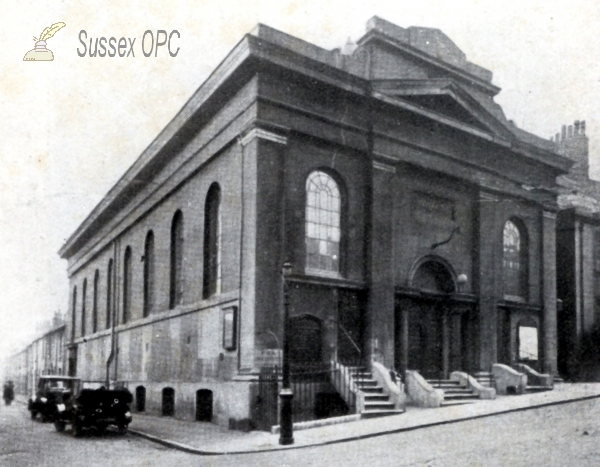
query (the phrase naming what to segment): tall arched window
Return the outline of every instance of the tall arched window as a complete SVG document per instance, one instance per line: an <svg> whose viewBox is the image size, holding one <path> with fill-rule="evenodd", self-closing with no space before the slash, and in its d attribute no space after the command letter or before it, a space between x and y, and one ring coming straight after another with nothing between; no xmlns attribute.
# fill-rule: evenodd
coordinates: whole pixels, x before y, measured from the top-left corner
<svg viewBox="0 0 600 467"><path fill-rule="evenodd" d="M306 269L338 275L340 269L341 210L341 197L338 185L332 177L323 171L314 171L308 177L306 183L306 215L305 219L306 251Z"/></svg>
<svg viewBox="0 0 600 467"><path fill-rule="evenodd" d="M517 220L510 220L505 223L503 233L503 262L504 294L509 296L525 298L527 289L527 236L524 228Z"/></svg>
<svg viewBox="0 0 600 467"><path fill-rule="evenodd" d="M82 292L82 297L81 320L81 335L85 337L86 331L86 307L87 283L87 279L84 279L83 283Z"/></svg>
<svg viewBox="0 0 600 467"><path fill-rule="evenodd" d="M76 320L77 298L77 289L76 285L73 289L72 304L72 314L71 339L73 342L75 338Z"/></svg>
<svg viewBox="0 0 600 467"><path fill-rule="evenodd" d="M145 242L144 253L144 293L143 316L146 317L153 311L154 305L154 292L155 270L154 243L154 235L151 229L147 234Z"/></svg>
<svg viewBox="0 0 600 467"><path fill-rule="evenodd" d="M97 300L98 296L99 278L99 272L97 269L94 276L93 291L93 298L92 321L92 331L93 333L97 332L98 313Z"/></svg>
<svg viewBox="0 0 600 467"><path fill-rule="evenodd" d="M184 246L183 227L183 216L182 212L178 210L175 214L173 218L171 230L170 285L170 309L182 303L183 295L183 250Z"/></svg>
<svg viewBox="0 0 600 467"><path fill-rule="evenodd" d="M113 259L111 258L108 263L107 272L107 286L106 309L106 329L110 328L111 324L112 305L112 289L113 263Z"/></svg>
<svg viewBox="0 0 600 467"><path fill-rule="evenodd" d="M124 254L123 269L123 317L122 322L126 324L130 316L131 308L131 299L132 277L132 266L131 262L132 254L131 247L127 246Z"/></svg>
<svg viewBox="0 0 600 467"><path fill-rule="evenodd" d="M213 183L209 189L207 194L205 203L204 230L204 245L203 294L203 298L207 298L219 292L220 278L220 241L221 235L220 206L221 192L218 183Z"/></svg>

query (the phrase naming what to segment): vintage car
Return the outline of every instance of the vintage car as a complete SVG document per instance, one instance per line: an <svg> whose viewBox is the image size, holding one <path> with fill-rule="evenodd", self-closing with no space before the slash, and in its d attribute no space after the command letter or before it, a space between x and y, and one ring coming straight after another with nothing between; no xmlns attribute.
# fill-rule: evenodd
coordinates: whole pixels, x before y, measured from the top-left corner
<svg viewBox="0 0 600 467"><path fill-rule="evenodd" d="M80 436L84 429L93 429L100 435L108 425L115 425L121 433L125 433L132 418L129 405L132 401L132 394L125 388L107 389L103 386L97 389L81 389L76 397L64 400L56 404L53 419L57 431L64 431L67 424L71 424L74 436Z"/></svg>
<svg viewBox="0 0 600 467"><path fill-rule="evenodd" d="M43 375L38 379L37 391L28 401L28 409L31 414L31 418L34 420L39 413L42 420L44 422L53 420L57 402L61 403L79 390L80 382L79 378L57 375Z"/></svg>

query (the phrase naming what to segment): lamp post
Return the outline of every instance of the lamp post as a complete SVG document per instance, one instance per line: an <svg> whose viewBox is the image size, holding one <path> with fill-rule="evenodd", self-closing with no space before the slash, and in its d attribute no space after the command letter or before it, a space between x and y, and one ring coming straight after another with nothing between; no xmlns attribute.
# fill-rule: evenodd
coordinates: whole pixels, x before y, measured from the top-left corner
<svg viewBox="0 0 600 467"><path fill-rule="evenodd" d="M283 338L282 389L280 393L280 399L281 403L280 410L280 433L279 444L284 445L289 445L294 443L293 433L292 410L292 402L293 394L290 385L289 343L289 308L290 304L289 291L287 280L292 271L292 264L287 260L283 265L282 269L283 287L283 305L284 309L283 320Z"/></svg>

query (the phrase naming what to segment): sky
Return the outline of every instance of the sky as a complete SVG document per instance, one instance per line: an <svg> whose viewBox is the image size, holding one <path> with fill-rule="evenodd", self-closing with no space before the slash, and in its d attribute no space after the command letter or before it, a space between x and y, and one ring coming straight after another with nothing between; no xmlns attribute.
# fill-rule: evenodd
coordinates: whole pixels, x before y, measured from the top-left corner
<svg viewBox="0 0 600 467"><path fill-rule="evenodd" d="M547 139L575 120L585 120L590 141L591 176L600 179L600 79L599 2L577 0L562 2L552 0L488 1L481 0L359 1L218 0L167 2L163 0L90 2L65 0L61 2L0 0L2 23L0 30L0 295L0 362L40 334L39 324L50 320L55 312L68 310L67 264L57 254L64 242L240 39L260 22L328 49L343 46L349 37L355 41L363 34L367 20L376 15L404 27L419 26L441 29L467 56L468 60L494 72L493 83L503 89L495 99L518 126ZM79 57L83 47L78 37L83 29L89 38L135 38L134 57ZM52 62L26 62L22 60L44 28L56 22L67 23L46 45L55 54ZM142 55L141 43L145 30L178 31L180 36L173 35L172 51L180 47L176 57L171 57L165 47L149 57Z"/></svg>

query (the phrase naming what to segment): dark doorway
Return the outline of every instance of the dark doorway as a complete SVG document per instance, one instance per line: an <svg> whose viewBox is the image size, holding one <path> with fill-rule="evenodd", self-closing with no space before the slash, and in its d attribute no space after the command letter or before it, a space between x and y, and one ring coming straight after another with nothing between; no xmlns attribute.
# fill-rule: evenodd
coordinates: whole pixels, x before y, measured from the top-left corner
<svg viewBox="0 0 600 467"><path fill-rule="evenodd" d="M415 269L411 279L412 296L397 301L396 314L396 333L399 343L396 348L397 366L403 369L417 370L427 379L447 378L449 372L462 366L461 321L457 305L453 300L453 295L456 290L453 274L449 265L439 258L428 257Z"/></svg>
<svg viewBox="0 0 600 467"><path fill-rule="evenodd" d="M162 390L162 416L174 416L175 406L175 392L173 388L168 387Z"/></svg>
<svg viewBox="0 0 600 467"><path fill-rule="evenodd" d="M443 376L443 364L442 353L443 349L442 320L442 314L443 312L435 301L422 301L418 306L413 308L409 316L409 353L408 357L409 365L409 369L413 369L417 370L426 378L439 378Z"/></svg>
<svg viewBox="0 0 600 467"><path fill-rule="evenodd" d="M135 392L136 406L136 410L139 412L144 412L145 410L146 394L146 390L144 386L137 386Z"/></svg>
<svg viewBox="0 0 600 467"><path fill-rule="evenodd" d="M213 391L205 389L201 389L196 392L196 421L202 421L211 422L213 414Z"/></svg>
<svg viewBox="0 0 600 467"><path fill-rule="evenodd" d="M313 363L320 363L322 360L322 330L321 321L316 317L309 315L294 317L290 319L290 340L289 347L290 363L294 364Z"/></svg>

